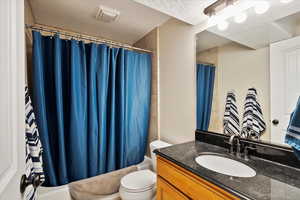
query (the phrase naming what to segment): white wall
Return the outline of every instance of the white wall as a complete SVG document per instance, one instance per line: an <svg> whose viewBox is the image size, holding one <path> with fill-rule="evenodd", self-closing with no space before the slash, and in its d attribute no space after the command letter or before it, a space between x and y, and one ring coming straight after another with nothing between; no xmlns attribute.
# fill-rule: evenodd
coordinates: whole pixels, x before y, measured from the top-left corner
<svg viewBox="0 0 300 200"><path fill-rule="evenodd" d="M196 125L196 104L195 81L196 44L195 39L195 32L193 27L175 19L172 19L159 27L159 89L160 136L161 139L171 143L179 143L194 140Z"/></svg>
<svg viewBox="0 0 300 200"><path fill-rule="evenodd" d="M217 76L218 80L219 96L219 109L221 112L220 117L222 117L224 112L225 101L227 92L232 89L236 90L237 104L240 115L240 120L242 120L244 102L248 87L253 87L257 88L259 101L261 104L264 116L265 121L267 124L267 129L265 133L261 139L269 141L270 137L270 96L269 57L269 48L267 47L256 50L252 50L239 45L235 43L231 43L224 46L218 48L218 65Z"/></svg>
<svg viewBox="0 0 300 200"><path fill-rule="evenodd" d="M158 103L158 68L159 64L158 60L158 28L155 28L141 39L133 45L140 48L142 48L147 49L152 51L152 70L151 91L151 105L150 120L148 137L147 148L147 155L150 156L150 153L149 144L153 141L158 139L159 132Z"/></svg>

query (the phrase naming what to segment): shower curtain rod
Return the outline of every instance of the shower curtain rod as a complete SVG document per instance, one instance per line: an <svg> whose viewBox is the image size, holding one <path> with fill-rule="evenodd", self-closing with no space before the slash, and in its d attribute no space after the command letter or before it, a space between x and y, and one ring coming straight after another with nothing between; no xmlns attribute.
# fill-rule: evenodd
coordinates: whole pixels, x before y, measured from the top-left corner
<svg viewBox="0 0 300 200"><path fill-rule="evenodd" d="M73 38L74 39L85 41L95 42L97 43L106 44L110 45L114 47L119 47L131 50L134 50L143 52L152 53L152 51L150 50L140 48L132 46L132 45L122 43L106 39L99 38L95 36L91 36L72 31L60 29L60 28L53 27L39 24L31 25L25 24L25 28L42 32L47 32L51 34L58 34Z"/></svg>
<svg viewBox="0 0 300 200"><path fill-rule="evenodd" d="M215 66L215 64L207 62L198 62L198 64L208 65L212 65Z"/></svg>

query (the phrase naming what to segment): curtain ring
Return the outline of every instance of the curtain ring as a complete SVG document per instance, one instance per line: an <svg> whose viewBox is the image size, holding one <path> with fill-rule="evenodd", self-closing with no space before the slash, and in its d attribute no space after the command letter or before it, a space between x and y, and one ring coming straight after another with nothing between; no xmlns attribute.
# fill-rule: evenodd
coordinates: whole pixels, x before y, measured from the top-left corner
<svg viewBox="0 0 300 200"><path fill-rule="evenodd" d="M77 44L81 43L79 41L79 35L77 35Z"/></svg>

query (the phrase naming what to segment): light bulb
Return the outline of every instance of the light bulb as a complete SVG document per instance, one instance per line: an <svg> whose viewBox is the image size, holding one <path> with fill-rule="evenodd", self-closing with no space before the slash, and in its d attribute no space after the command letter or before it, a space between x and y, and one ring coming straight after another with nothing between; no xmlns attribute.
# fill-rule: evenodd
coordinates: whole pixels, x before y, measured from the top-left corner
<svg viewBox="0 0 300 200"><path fill-rule="evenodd" d="M225 20L223 20L219 22L218 25L218 29L221 31L223 31L227 29L229 25L229 23Z"/></svg>
<svg viewBox="0 0 300 200"><path fill-rule="evenodd" d="M262 14L268 11L270 7L270 4L266 1L258 1L257 3L256 1L254 8L256 13L258 14Z"/></svg>
<svg viewBox="0 0 300 200"><path fill-rule="evenodd" d="M293 2L295 0L280 0L281 3L287 3L285 4Z"/></svg>
<svg viewBox="0 0 300 200"><path fill-rule="evenodd" d="M241 12L239 13L236 15L235 15L234 19L236 23L241 23L245 22L247 18L247 14L245 12Z"/></svg>

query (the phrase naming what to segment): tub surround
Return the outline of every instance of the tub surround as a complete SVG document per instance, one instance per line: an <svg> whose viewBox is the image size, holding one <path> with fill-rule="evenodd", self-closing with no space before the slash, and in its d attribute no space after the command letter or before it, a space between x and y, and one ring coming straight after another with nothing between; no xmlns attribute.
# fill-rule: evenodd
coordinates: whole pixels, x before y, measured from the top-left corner
<svg viewBox="0 0 300 200"><path fill-rule="evenodd" d="M197 131L196 134L196 141L185 143L161 149L155 151L159 156L173 164L185 170L231 194L240 199L251 200L294 200L299 198L300 194L300 162L296 160L290 149L279 146L267 144L268 143L261 144L251 141L252 145L256 147L255 151L250 152L250 160L246 162L244 159L238 159L228 153L228 149L223 141L228 137L207 132ZM202 152L210 152L223 154L246 164L256 170L257 175L250 178L243 178L227 176L207 169L201 166L195 162L195 158ZM247 143L247 141L242 141L242 143ZM267 158L273 158L271 160Z"/></svg>
<svg viewBox="0 0 300 200"><path fill-rule="evenodd" d="M69 184L70 192L72 199L76 200L80 200L99 199L112 194L118 193L120 185L120 182L123 177L130 173L138 171L138 167L135 165L119 170L93 177L82 180L76 181Z"/></svg>

